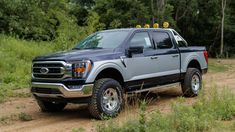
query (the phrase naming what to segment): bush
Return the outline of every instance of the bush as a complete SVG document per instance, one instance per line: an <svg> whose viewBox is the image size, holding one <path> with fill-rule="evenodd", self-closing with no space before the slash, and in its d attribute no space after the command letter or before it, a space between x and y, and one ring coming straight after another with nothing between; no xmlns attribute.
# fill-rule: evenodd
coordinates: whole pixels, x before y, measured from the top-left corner
<svg viewBox="0 0 235 132"><path fill-rule="evenodd" d="M33 120L32 116L28 114L21 112L19 115L19 119L22 121L29 121Z"/></svg>

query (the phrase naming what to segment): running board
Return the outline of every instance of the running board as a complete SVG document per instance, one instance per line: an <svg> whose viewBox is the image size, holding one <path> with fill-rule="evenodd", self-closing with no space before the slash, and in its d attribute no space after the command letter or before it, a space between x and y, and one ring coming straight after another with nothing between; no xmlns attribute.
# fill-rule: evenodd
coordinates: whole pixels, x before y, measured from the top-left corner
<svg viewBox="0 0 235 132"><path fill-rule="evenodd" d="M180 86L180 82L176 82L178 83L166 84L168 85L162 85L154 87L143 89L132 91L126 93L129 94L135 94L148 91L148 92L152 91L157 92L161 92L171 89L173 87Z"/></svg>

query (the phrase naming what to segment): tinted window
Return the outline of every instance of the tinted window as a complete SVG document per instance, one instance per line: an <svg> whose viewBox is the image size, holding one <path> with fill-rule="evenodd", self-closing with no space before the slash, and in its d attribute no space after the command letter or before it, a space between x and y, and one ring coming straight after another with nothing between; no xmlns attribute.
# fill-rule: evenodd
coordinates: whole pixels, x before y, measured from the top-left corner
<svg viewBox="0 0 235 132"><path fill-rule="evenodd" d="M178 47L187 47L187 45L185 41L178 41Z"/></svg>
<svg viewBox="0 0 235 132"><path fill-rule="evenodd" d="M154 41L157 48L160 49L172 48L173 45L172 44L170 37L167 33L161 32L154 32L153 35Z"/></svg>
<svg viewBox="0 0 235 132"><path fill-rule="evenodd" d="M139 46L144 46L142 47L147 48L152 47L151 42L149 36L147 32L138 32L140 33L135 33L135 34L131 40L130 43L130 47Z"/></svg>

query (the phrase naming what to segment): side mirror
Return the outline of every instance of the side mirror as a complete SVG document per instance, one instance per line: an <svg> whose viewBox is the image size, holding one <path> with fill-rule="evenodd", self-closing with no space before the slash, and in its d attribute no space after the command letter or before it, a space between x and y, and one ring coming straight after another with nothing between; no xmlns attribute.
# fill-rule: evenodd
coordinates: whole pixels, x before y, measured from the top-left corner
<svg viewBox="0 0 235 132"><path fill-rule="evenodd" d="M143 51L144 47L142 46L135 46L133 47L129 47L128 51L127 55L128 53L128 57L132 57L132 54L139 54L143 53Z"/></svg>

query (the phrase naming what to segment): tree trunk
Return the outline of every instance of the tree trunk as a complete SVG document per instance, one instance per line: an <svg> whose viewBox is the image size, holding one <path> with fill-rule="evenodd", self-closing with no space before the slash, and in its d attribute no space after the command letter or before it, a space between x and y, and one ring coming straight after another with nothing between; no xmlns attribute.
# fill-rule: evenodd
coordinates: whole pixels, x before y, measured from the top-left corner
<svg viewBox="0 0 235 132"><path fill-rule="evenodd" d="M164 11L165 0L157 0L157 10L158 14L157 14L159 22L159 23L163 23L163 19Z"/></svg>
<svg viewBox="0 0 235 132"><path fill-rule="evenodd" d="M223 56L224 42L224 20L225 12L226 4L226 0L221 0L222 12L221 27L221 38L220 53L221 58Z"/></svg>
<svg viewBox="0 0 235 132"><path fill-rule="evenodd" d="M155 19L154 14L155 16L154 11L154 5L153 0L151 0L151 6L152 18L152 26L155 22Z"/></svg>

